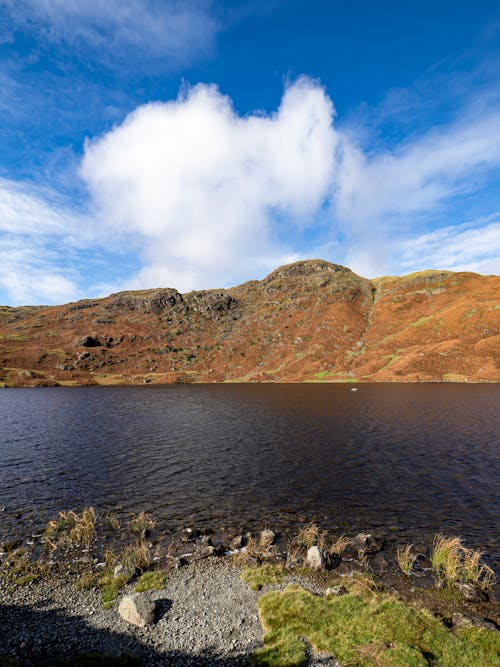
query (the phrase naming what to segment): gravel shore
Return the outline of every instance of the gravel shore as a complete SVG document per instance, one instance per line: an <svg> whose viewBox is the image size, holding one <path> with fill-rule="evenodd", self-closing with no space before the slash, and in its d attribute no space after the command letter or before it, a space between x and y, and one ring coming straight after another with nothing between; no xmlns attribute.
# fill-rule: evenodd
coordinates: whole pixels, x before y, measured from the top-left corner
<svg viewBox="0 0 500 667"><path fill-rule="evenodd" d="M128 624L116 613L120 597L110 609L104 609L98 591L82 591L62 580L43 581L23 587L14 587L7 579L0 579L0 656L8 655L18 659L22 665L43 665L51 661L89 652L113 655L129 654L139 656L145 665L204 665L225 666L249 665L249 656L261 642L262 634L256 609L257 594L240 580L240 570L223 559L214 558L194 563L169 573L164 589L143 594L156 601L157 615L155 625L142 629ZM122 590L123 595L133 591L133 584Z"/></svg>

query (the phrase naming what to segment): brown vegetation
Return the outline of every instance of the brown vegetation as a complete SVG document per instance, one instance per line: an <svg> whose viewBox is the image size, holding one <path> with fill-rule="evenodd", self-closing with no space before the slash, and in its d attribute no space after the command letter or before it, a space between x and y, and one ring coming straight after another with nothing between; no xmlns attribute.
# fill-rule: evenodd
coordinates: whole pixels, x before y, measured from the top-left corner
<svg viewBox="0 0 500 667"><path fill-rule="evenodd" d="M182 294L171 288L117 293L108 297L51 307L0 307L0 386L26 386L211 382L317 382L392 381L499 382L500 334L500 277L442 271L426 271L402 277L386 277L368 281L344 267L319 260L311 260L280 267L260 281L251 281L226 290L208 290Z"/></svg>

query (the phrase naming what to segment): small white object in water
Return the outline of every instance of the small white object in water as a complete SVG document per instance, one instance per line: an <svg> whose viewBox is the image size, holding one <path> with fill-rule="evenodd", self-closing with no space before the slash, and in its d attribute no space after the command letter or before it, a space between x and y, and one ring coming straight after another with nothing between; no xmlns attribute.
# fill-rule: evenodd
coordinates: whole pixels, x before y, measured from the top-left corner
<svg viewBox="0 0 500 667"><path fill-rule="evenodd" d="M358 391L358 388L354 387L350 389L352 390L350 391L354 392Z"/></svg>

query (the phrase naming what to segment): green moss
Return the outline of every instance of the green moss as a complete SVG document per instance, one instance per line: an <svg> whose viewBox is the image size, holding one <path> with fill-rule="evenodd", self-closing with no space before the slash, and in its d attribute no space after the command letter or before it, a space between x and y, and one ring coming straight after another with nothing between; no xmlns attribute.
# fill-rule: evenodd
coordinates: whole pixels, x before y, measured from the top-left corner
<svg viewBox="0 0 500 667"><path fill-rule="evenodd" d="M284 568L280 565L265 564L259 567L248 568L243 571L241 578L250 588L252 590L260 590L263 586L282 583L285 572Z"/></svg>
<svg viewBox="0 0 500 667"><path fill-rule="evenodd" d="M31 583L38 581L40 577L36 574L27 574L15 579L15 584L19 586L23 586L28 585Z"/></svg>
<svg viewBox="0 0 500 667"><path fill-rule="evenodd" d="M252 664L261 667L297 667L307 664L308 644L317 652L333 656L342 664L363 666L386 665L417 667L433 664L443 667L468 667L472 665L492 666L500 664L500 640L495 632L475 628L455 634L428 612L416 609L393 597L373 594L362 597L351 593L338 597L324 598L313 595L298 586L289 586L282 592L270 591L260 597L258 607L264 631L264 646L253 655Z"/></svg>
<svg viewBox="0 0 500 667"><path fill-rule="evenodd" d="M105 608L110 608L117 597L119 592L128 582L129 578L124 576L114 577L112 573L106 573L100 578L99 583L101 590L101 597Z"/></svg>
<svg viewBox="0 0 500 667"><path fill-rule="evenodd" d="M161 571L149 571L143 573L136 584L135 589L138 592L142 592L150 590L160 590L164 587L166 579L166 573Z"/></svg>

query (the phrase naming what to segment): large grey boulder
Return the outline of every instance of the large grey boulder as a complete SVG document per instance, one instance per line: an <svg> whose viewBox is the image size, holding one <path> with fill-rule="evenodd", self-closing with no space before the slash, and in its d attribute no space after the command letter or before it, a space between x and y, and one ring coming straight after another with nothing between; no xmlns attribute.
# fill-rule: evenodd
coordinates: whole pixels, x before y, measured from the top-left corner
<svg viewBox="0 0 500 667"><path fill-rule="evenodd" d="M123 619L127 622L142 628L153 623L154 621L155 603L139 593L135 593L125 596L121 601L118 608L118 612Z"/></svg>
<svg viewBox="0 0 500 667"><path fill-rule="evenodd" d="M305 566L311 569L316 570L324 570L326 566L325 558L318 546L313 546L308 549L307 554L305 561Z"/></svg>

